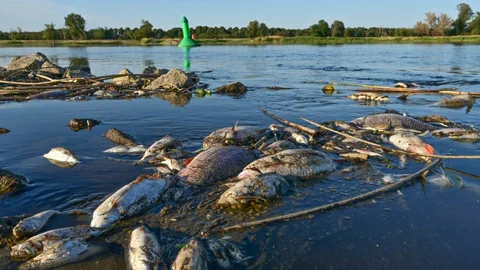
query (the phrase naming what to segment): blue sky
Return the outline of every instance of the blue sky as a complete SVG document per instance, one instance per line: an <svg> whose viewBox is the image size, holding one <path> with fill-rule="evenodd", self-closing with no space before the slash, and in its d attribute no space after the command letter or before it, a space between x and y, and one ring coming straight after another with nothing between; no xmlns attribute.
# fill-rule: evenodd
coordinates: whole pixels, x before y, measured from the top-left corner
<svg viewBox="0 0 480 270"><path fill-rule="evenodd" d="M88 0L73 1L61 0L0 0L0 31L8 31L13 28L20 27L25 31L29 30L34 31L42 30L44 24L52 22L58 27L63 26L65 15L72 12L81 14L87 20L87 28L105 27L135 27L139 25L141 19L147 19L157 28L168 29L179 26L182 15L188 16L191 26L201 25L216 26L246 26L249 21L256 19L265 23L270 27L305 28L321 19L331 22L336 19L343 21L347 27L354 26L412 27L415 22L424 18L424 13L430 11L438 13L443 12L453 17L457 14L455 7L462 0L405 0L399 1L377 0L330 0L326 1L318 0L244 0L240 1L226 0ZM465 0L475 12L480 10L480 0Z"/></svg>

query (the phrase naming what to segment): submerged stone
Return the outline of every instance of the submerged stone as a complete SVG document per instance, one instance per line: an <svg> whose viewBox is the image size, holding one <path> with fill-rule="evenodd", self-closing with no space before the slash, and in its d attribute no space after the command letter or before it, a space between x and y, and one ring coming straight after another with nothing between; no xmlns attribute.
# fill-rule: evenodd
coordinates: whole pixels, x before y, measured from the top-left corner
<svg viewBox="0 0 480 270"><path fill-rule="evenodd" d="M240 82L234 82L217 88L215 92L221 94L242 94L247 92L248 90L245 85Z"/></svg>
<svg viewBox="0 0 480 270"><path fill-rule="evenodd" d="M115 128L113 128L109 130L102 136L104 136L109 139L115 143L122 145L129 146L135 146L140 144L131 136Z"/></svg>
<svg viewBox="0 0 480 270"><path fill-rule="evenodd" d="M11 172L11 171L4 169L0 169L0 195L4 193L12 192L19 188L24 186L28 184L28 180L24 177Z"/></svg>
<svg viewBox="0 0 480 270"><path fill-rule="evenodd" d="M73 131L78 131L84 129L88 129L90 130L91 128L100 124L100 121L99 121L92 119L71 119L68 125Z"/></svg>

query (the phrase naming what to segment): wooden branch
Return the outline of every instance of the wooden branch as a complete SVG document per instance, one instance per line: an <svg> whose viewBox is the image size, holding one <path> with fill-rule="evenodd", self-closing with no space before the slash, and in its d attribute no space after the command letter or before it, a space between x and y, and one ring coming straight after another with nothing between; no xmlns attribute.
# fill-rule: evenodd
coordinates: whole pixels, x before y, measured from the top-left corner
<svg viewBox="0 0 480 270"><path fill-rule="evenodd" d="M220 230L224 232L262 225L283 221L288 221L291 219L312 214L318 212L323 212L332 210L349 205L350 205L390 192L394 191L413 181L424 174L429 172L433 168L438 165L441 159L436 160L419 171L406 177L395 183L388 185L382 187L366 193L343 200L336 202L300 211L264 219L235 225L222 228Z"/></svg>
<svg viewBox="0 0 480 270"><path fill-rule="evenodd" d="M268 112L268 111L260 107L259 106L259 110L263 112L264 114L277 121L288 126L295 128L310 135L315 136L317 133L317 131L307 127L297 124L281 118Z"/></svg>
<svg viewBox="0 0 480 270"><path fill-rule="evenodd" d="M407 152L402 150L394 149L370 142L354 136L338 131L335 130L314 122L304 118L300 118L303 120L313 125L329 131L348 138L353 139L366 144L377 147L389 152L393 152L399 154L403 154L411 156L418 156L434 158L449 159L480 159L480 156L459 156L441 155L437 155L423 154Z"/></svg>
<svg viewBox="0 0 480 270"><path fill-rule="evenodd" d="M452 95L469 95L475 98L480 98L480 92L466 92L452 91L443 90L439 91L439 94Z"/></svg>

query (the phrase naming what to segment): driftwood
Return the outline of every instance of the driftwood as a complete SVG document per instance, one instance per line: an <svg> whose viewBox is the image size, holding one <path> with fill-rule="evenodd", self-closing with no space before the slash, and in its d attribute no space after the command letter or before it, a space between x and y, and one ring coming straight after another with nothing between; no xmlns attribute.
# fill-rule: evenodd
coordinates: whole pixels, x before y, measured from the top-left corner
<svg viewBox="0 0 480 270"><path fill-rule="evenodd" d="M460 174L470 177L475 179L480 180L480 176L475 175L465 172L455 169L448 167L444 167L445 170L447 170Z"/></svg>
<svg viewBox="0 0 480 270"><path fill-rule="evenodd" d="M365 92L386 93L398 93L419 94L440 94L440 92L454 92L455 88L447 88L435 90L431 90L415 88L400 88L390 87L386 87L384 88L364 88L355 90L353 91L361 92Z"/></svg>
<svg viewBox="0 0 480 270"><path fill-rule="evenodd" d="M452 95L469 95L475 98L480 98L480 92L467 92L453 91L449 91L443 90L445 91L440 91L439 94Z"/></svg>
<svg viewBox="0 0 480 270"><path fill-rule="evenodd" d="M300 118L303 120L313 125L329 131L348 138L353 139L366 144L380 148L388 152L391 152L399 154L403 154L411 156L417 156L433 158L450 159L480 159L480 156L461 156L441 155L437 155L423 154L407 152L402 150L394 149L387 147L358 138L354 136L338 131L335 130L314 122L304 118Z"/></svg>
<svg viewBox="0 0 480 270"><path fill-rule="evenodd" d="M285 221L319 212L324 212L337 209L346 206L350 205L370 199L386 193L394 191L413 181L428 172L440 163L441 159L437 159L419 171L404 178L397 182L374 190L360 195L336 202L300 211L264 219L221 228L220 231L225 232L234 230L238 230L246 228L268 224L276 222Z"/></svg>
<svg viewBox="0 0 480 270"><path fill-rule="evenodd" d="M266 110L260 107L259 106L259 110L263 112L264 114L281 123L286 125L297 129L310 135L315 136L317 133L318 132L313 129L294 123L276 116L270 113Z"/></svg>

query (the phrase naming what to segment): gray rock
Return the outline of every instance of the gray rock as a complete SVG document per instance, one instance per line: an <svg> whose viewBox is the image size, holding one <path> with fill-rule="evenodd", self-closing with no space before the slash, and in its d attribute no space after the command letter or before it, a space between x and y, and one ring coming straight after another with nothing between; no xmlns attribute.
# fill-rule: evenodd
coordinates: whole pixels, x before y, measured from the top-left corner
<svg viewBox="0 0 480 270"><path fill-rule="evenodd" d="M117 129L113 128L105 132L104 136L109 139L115 143L122 145L129 146L135 146L140 144L131 136Z"/></svg>
<svg viewBox="0 0 480 270"><path fill-rule="evenodd" d="M234 82L217 88L215 92L221 94L241 94L247 92L248 90L246 87L246 86L239 82Z"/></svg>
<svg viewBox="0 0 480 270"><path fill-rule="evenodd" d="M97 97L101 97L104 96L105 92L104 90L99 90L95 92L94 93L93 95Z"/></svg>
<svg viewBox="0 0 480 270"><path fill-rule="evenodd" d="M186 74L183 70L178 69L171 69L168 73L161 76L153 81L150 85L145 88L149 90L162 89L177 90L187 88L193 86L196 78L199 78L193 73Z"/></svg>
<svg viewBox="0 0 480 270"><path fill-rule="evenodd" d="M170 71L167 69L159 69L154 66L149 66L145 68L142 73L148 75L158 74L161 75L167 74Z"/></svg>
<svg viewBox="0 0 480 270"><path fill-rule="evenodd" d="M5 68L0 66L0 74L7 71Z"/></svg>
<svg viewBox="0 0 480 270"><path fill-rule="evenodd" d="M10 132L11 131L5 128L0 127L0 134L5 134Z"/></svg>
<svg viewBox="0 0 480 270"><path fill-rule="evenodd" d="M49 61L45 62L44 62L41 67L41 73L46 73L44 74L52 75L56 77L62 77L64 74L66 70L66 69L61 67L54 64Z"/></svg>
<svg viewBox="0 0 480 270"><path fill-rule="evenodd" d="M28 180L24 177L13 173L8 170L2 169L0 169L0 194L11 192L12 192L19 188L28 184Z"/></svg>
<svg viewBox="0 0 480 270"><path fill-rule="evenodd" d="M47 57L43 54L39 52L36 53L31 55L30 55L14 58L11 63L4 68L8 71L23 69L32 70L37 70L41 68L44 63L49 61Z"/></svg>
<svg viewBox="0 0 480 270"><path fill-rule="evenodd" d="M123 76L125 77L120 77L114 78L112 82L117 85L121 86L130 85L136 85L139 81L139 80L132 76ZM129 70L125 68L119 72L119 75L130 74L128 75L133 75L133 73Z"/></svg>

